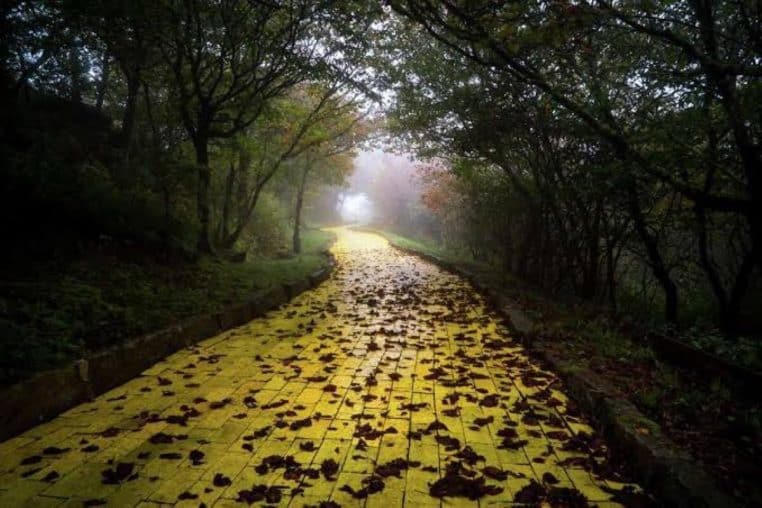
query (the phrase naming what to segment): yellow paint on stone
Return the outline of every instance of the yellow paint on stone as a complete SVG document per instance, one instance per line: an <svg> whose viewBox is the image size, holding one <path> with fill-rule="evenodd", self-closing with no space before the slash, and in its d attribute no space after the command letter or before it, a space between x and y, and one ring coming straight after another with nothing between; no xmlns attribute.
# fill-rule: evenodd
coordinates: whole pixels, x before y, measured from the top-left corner
<svg viewBox="0 0 762 508"><path fill-rule="evenodd" d="M567 413L568 401L554 375L533 364L467 283L421 260L397 253L379 236L338 228L333 251L340 263L330 280L263 317L173 354L124 385L0 445L0 506L81 506L85 500L103 500L115 506L238 506L239 492L261 485L282 490L281 506L315 505L330 499L344 506L450 506L507 505L530 480L541 481L544 473L552 473L565 486L578 488L590 501L615 507L602 487L621 488L625 483L597 478L574 463L580 452L561 450L569 436L593 432L583 418ZM501 494L485 496L480 502L459 498L436 499L428 491L466 444L485 458L468 467L479 477L488 465L511 473L506 481L487 479L487 484L503 487ZM359 491L377 466L397 459L410 460L414 465L384 479L385 489L362 500L341 489L345 484ZM270 456L290 457L302 467L318 470L329 459L339 464L332 479L307 477L271 468L262 475L257 467ZM133 464L133 470L116 484L103 484L103 473L121 463ZM500 434L511 427L526 444L504 448ZM448 450L445 440L456 438L459 446ZM539 422L526 421L527 412L540 416ZM447 429L427 430L436 420ZM358 436L358 429L378 431ZM445 403L455 393L459 400Z"/></svg>

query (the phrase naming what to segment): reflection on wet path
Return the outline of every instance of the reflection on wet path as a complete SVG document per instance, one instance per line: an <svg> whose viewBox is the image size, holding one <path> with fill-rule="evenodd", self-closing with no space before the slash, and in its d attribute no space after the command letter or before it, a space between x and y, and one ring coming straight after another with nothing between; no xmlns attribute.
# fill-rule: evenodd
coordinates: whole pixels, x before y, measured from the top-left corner
<svg viewBox="0 0 762 508"><path fill-rule="evenodd" d="M339 264L330 280L267 316L176 353L124 385L0 445L0 506L153 506L157 503L215 506L258 504L334 506L458 506L545 502L560 506L615 506L611 498L623 499L615 469L606 459L606 447L567 402L556 376L532 363L466 282L414 257L399 254L377 236L337 228L338 240L334 248Z"/></svg>

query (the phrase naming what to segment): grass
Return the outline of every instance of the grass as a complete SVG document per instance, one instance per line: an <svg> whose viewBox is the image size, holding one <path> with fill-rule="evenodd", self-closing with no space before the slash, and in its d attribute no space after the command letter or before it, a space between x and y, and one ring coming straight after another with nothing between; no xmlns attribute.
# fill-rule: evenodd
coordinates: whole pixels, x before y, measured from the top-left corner
<svg viewBox="0 0 762 508"><path fill-rule="evenodd" d="M500 282L504 284L512 280L507 273L500 271L496 271L494 267L485 262L475 260L467 252L445 248L433 241L424 239L416 239L381 229L369 227L364 227L360 229L375 233L384 237L393 245L405 249L407 249L440 259L446 262L456 264L464 268L473 273L481 273L488 272L492 277L497 277Z"/></svg>
<svg viewBox="0 0 762 508"><path fill-rule="evenodd" d="M166 264L147 259L134 260L139 256L95 253L64 264L50 263L43 266L25 267L24 271L7 268L0 281L3 289L0 298L0 384L9 384L42 369L53 367L81 355L87 351L105 347L127 338L158 329L183 318L217 310L242 301L256 291L302 278L321 267L326 262L321 253L333 238L332 234L317 230L305 230L303 237L303 254L285 259L256 258L239 264L215 258L203 258L197 261Z"/></svg>
<svg viewBox="0 0 762 508"><path fill-rule="evenodd" d="M453 257L452 253L430 241L414 239L385 231L372 229L382 235L394 245L404 248L414 250L429 255L445 258L449 258Z"/></svg>
<svg viewBox="0 0 762 508"><path fill-rule="evenodd" d="M433 242L410 238L383 230L371 229L386 238L394 245L429 255L457 265L466 270L492 282L504 294L517 301L525 312L541 323L545 328L560 327L566 335L584 335L599 343L601 349L595 349L606 356L616 356L615 348L626 356L653 355L651 349L638 342L634 342L617 331L607 318L599 319L605 311L570 295L549 295L544 291L518 280L510 274L487 263L475 261L465 253L448 250ZM740 366L762 372L762 342L758 338L740 337L734 340L727 340L717 329L706 326L693 326L676 330L670 329L669 334L678 340ZM625 303L629 315L638 316L637 323L641 331L665 331L664 324L647 316L654 309L645 307L639 303ZM620 334L602 339L601 335L613 334ZM706 315L705 307L697 304Z"/></svg>

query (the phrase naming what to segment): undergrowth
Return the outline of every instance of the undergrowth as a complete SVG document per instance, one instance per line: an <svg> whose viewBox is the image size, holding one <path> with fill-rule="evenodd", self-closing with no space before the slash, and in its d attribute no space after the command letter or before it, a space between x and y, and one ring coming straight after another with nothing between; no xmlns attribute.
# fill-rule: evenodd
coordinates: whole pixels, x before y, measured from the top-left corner
<svg viewBox="0 0 762 508"><path fill-rule="evenodd" d="M66 263L51 262L29 266L23 271L6 268L0 279L0 384L6 384L81 355L86 351L106 347L128 337L155 330L183 318L216 310L242 301L258 290L302 278L321 267L324 257L320 254L332 237L330 233L309 229L304 235L303 254L283 259L257 258L239 263L208 257L193 261L166 263L145 259L135 262L135 256L106 255L96 252Z"/></svg>

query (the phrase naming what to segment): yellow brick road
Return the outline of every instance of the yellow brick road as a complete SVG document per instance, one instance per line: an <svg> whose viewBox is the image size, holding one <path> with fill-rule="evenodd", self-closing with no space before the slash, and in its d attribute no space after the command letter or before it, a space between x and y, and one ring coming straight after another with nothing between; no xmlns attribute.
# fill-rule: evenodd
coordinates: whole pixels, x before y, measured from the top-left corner
<svg viewBox="0 0 762 508"><path fill-rule="evenodd" d="M332 279L266 316L172 355L128 383L0 445L0 507L29 506L237 506L271 504L287 506L506 506L518 501L535 504L578 506L614 506L629 489L606 459L606 448L567 400L555 375L543 370L528 358L466 282L421 260L398 253L378 236L337 228L338 240L333 249L339 263Z"/></svg>

